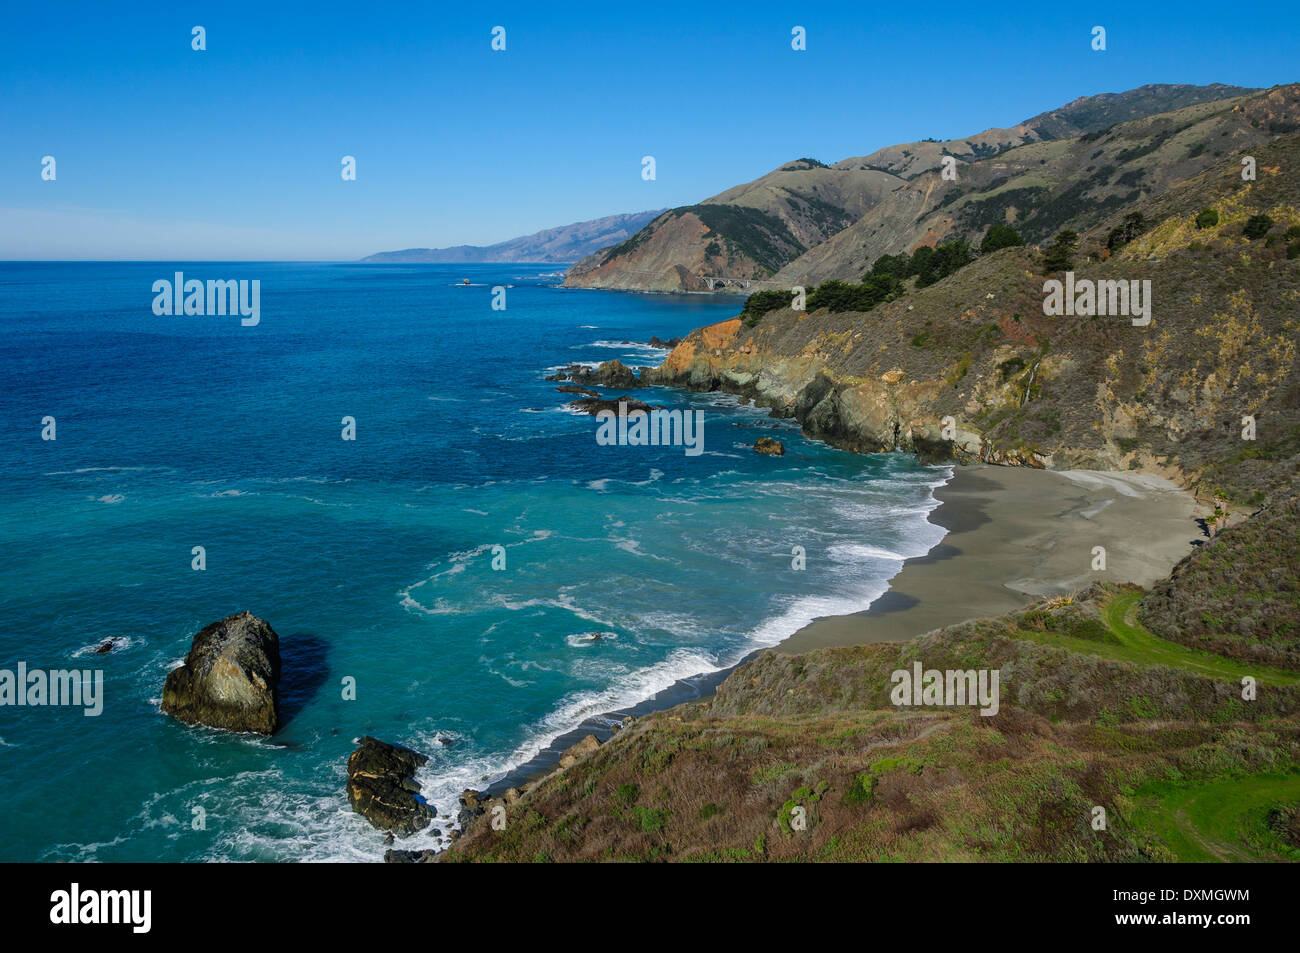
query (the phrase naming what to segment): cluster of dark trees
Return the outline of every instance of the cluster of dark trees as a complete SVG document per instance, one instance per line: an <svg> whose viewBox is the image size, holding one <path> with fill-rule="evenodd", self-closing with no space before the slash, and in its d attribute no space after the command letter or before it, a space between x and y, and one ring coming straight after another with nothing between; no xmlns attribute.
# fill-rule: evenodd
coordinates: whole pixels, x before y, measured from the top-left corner
<svg viewBox="0 0 1300 953"><path fill-rule="evenodd" d="M884 255L877 259L857 285L833 279L807 291L806 306L810 312L825 308L833 312L868 311L881 303L901 296L906 291L904 282L915 277L916 288L927 287L952 274L975 259L975 253L963 238L933 246L920 246L910 254ZM747 298L741 317L749 325L755 324L767 312L792 305L792 291L758 291ZM986 233L979 247L979 254L989 254L1002 248L1024 245L1024 240L1013 227L1005 225L994 225Z"/></svg>

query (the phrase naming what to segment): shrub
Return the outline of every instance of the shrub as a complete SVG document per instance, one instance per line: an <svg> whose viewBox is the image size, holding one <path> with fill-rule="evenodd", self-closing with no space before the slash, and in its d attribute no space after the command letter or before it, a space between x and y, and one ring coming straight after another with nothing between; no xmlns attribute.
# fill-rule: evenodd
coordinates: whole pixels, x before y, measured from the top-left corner
<svg viewBox="0 0 1300 953"><path fill-rule="evenodd" d="M844 796L844 802L850 804L860 804L869 803L873 798L878 779L874 774L869 772L856 775L854 782Z"/></svg>
<svg viewBox="0 0 1300 953"><path fill-rule="evenodd" d="M745 304L740 316L746 325L752 326L757 323L764 315L770 311L789 306L793 300L792 291L771 290L756 292L747 297Z"/></svg>
<svg viewBox="0 0 1300 953"><path fill-rule="evenodd" d="M1274 224L1273 220L1268 215L1262 214L1250 216L1244 227L1243 234L1247 239L1256 240L1267 234Z"/></svg>
<svg viewBox="0 0 1300 953"><path fill-rule="evenodd" d="M1208 208L1198 213L1195 219L1195 223L1198 229L1210 228L1218 225L1219 221L1219 215L1216 209Z"/></svg>
<svg viewBox="0 0 1300 953"><path fill-rule="evenodd" d="M1011 226L999 224L991 226L981 242L980 249L980 254L987 254L1006 247L1024 246L1024 241L1020 234Z"/></svg>

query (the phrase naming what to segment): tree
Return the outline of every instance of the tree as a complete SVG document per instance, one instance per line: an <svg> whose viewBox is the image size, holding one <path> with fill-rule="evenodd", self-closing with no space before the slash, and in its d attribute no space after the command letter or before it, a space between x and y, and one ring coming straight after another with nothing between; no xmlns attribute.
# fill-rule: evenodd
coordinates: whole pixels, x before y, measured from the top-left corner
<svg viewBox="0 0 1300 953"><path fill-rule="evenodd" d="M1121 224L1115 228L1108 234L1107 243L1107 249L1113 253L1117 249L1130 242L1145 229L1145 219L1141 212L1132 212L1126 214Z"/></svg>
<svg viewBox="0 0 1300 953"><path fill-rule="evenodd" d="M1274 224L1273 220L1268 215L1262 214L1250 216L1245 225L1243 231L1243 235L1250 240L1255 240L1262 237L1267 234Z"/></svg>
<svg viewBox="0 0 1300 953"><path fill-rule="evenodd" d="M989 254L1002 248L1009 247L1024 246L1024 241L1020 234L1011 226L1000 224L995 224L989 228L980 245L980 253L984 255Z"/></svg>
<svg viewBox="0 0 1300 953"><path fill-rule="evenodd" d="M1070 270L1073 266L1073 256L1077 247L1078 239L1077 233L1069 229L1058 232L1050 246L1046 250L1044 262L1045 272L1050 273Z"/></svg>
<svg viewBox="0 0 1300 953"><path fill-rule="evenodd" d="M1208 208L1203 210L1196 216L1195 223L1198 229L1210 228L1218 225L1219 221L1219 215L1216 209Z"/></svg>

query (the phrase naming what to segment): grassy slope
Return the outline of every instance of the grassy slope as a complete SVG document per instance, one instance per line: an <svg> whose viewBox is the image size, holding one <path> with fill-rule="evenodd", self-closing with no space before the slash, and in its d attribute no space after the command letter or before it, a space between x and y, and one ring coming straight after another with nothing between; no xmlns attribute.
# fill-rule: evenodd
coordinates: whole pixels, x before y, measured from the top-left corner
<svg viewBox="0 0 1300 953"><path fill-rule="evenodd" d="M1123 861L1191 859L1201 856L1283 858L1291 848L1261 824L1267 809L1288 807L1300 769L1300 692L1295 677L1161 641L1132 619L1138 592L1097 585L1075 600L1055 600L1003 619L963 624L925 636L916 643L824 650L800 657L766 653L728 679L715 698L636 721L594 755L546 781L509 808L506 831L479 822L453 849L448 860L664 860L697 861L864 860L998 860ZM994 667L1002 672L1002 708L986 718L969 709L895 708L888 701L889 673L916 660L935 668ZM1215 785L1241 786L1248 796L1216 808ZM1241 702L1238 680L1245 673L1259 677L1258 700ZM796 805L808 815L807 831L790 828ZM1107 830L1092 830L1092 810L1106 808Z"/></svg>

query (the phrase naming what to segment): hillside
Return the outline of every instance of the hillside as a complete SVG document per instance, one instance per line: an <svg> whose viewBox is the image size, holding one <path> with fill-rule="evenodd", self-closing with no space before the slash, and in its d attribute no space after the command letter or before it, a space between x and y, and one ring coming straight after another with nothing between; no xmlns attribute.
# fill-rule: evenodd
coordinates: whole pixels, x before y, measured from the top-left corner
<svg viewBox="0 0 1300 953"><path fill-rule="evenodd" d="M1221 163L1226 155L1246 153L1300 127L1300 86L1294 85L1229 100L1206 102L1131 120L1074 138L1033 143L1003 151L994 158L959 163L956 182L945 182L935 169L914 175L885 201L849 227L787 265L773 278L778 284L815 284L831 278L854 280L880 255L909 251L916 246L960 237L975 243L992 224L1013 224L1030 243L1042 242L1064 227L1081 231L1095 226L1113 210L1128 207Z"/></svg>
<svg viewBox="0 0 1300 953"><path fill-rule="evenodd" d="M1155 637L1133 618L1141 595L1137 589L1097 584L1074 598L1058 598L1003 618L963 623L901 645L886 643L790 656L769 650L728 677L711 699L631 721L606 744L500 805L507 812L503 831L477 818L443 861L1031 861L1300 860L1295 813L1300 800L1300 676L1189 649ZM986 717L975 708L897 707L890 700L891 673L919 663L934 669L997 669L1003 678L999 710ZM1244 674L1259 679L1258 697L1248 703L1239 696ZM1105 828L1096 828L1097 808L1105 810Z"/></svg>
<svg viewBox="0 0 1300 953"><path fill-rule="evenodd" d="M974 620L922 634L914 641L821 649L798 656L768 650L732 673L709 699L630 721L603 746L590 739L546 776L498 801L469 800L464 834L442 858L446 862L499 861L1300 861L1300 596L1297 492L1300 486L1300 134L1252 146L1260 178L1243 182L1237 153L1165 191L1108 209L1065 264L1080 279L1120 278L1152 282L1151 323L1136 327L1129 318L1044 315L1044 256L1027 247L1004 247L929 283L818 288L804 314L784 306L786 291L752 297L740 317L691 332L644 382L734 392L800 421L807 432L852 450L913 450L931 459L974 459L1039 467L1082 466L1163 473L1217 501L1217 532L1149 590L1103 583L994 619ZM997 712L955 706L899 707L890 696L895 674L921 662L926 669L998 672L1002 685ZM814 306L883 288L893 290L866 312ZM1242 415L1256 417L1257 440L1242 439ZM956 439L944 439L943 416L956 418ZM1176 135L1156 124L1157 151ZM504 830L482 818L504 810Z"/></svg>
<svg viewBox="0 0 1300 953"><path fill-rule="evenodd" d="M1140 328L1124 317L1067 318L1044 315L1043 257L1031 249L1012 246L978 258L944 279L862 312L779 308L697 330L683 339L659 368L646 371L647 382L738 393L800 422L808 434L856 451L910 450L928 459L970 459L1042 467L1150 470L1237 502L1257 504L1268 490L1261 461L1286 458L1300 449L1300 373L1295 360L1300 325L1300 136L1293 135L1257 150L1259 181L1242 182L1236 155L1164 195L1119 208L1082 238L1073 269L1080 279L1151 281L1151 324ZM1108 248L1116 223L1140 215L1143 229L1128 243ZM1272 216L1268 235L1246 237L1244 224L1255 214ZM1257 440L1243 441L1241 417L1250 414L1257 420ZM1217 225L1199 229L1193 219L1203 209L1217 210ZM951 417L956 432L944 437L944 417Z"/></svg>
<svg viewBox="0 0 1300 953"><path fill-rule="evenodd" d="M546 230L487 246L462 245L445 248L417 248L377 253L362 259L362 263L418 263L541 262L570 263L589 255L597 250L619 242L636 232L660 214L659 210L610 216Z"/></svg>
<svg viewBox="0 0 1300 953"><path fill-rule="evenodd" d="M1231 147L1267 139L1274 131L1250 124L1256 115L1236 117L1238 122L1180 130L1212 116L1231 112L1234 104L1254 91L1214 84L1210 86L1148 86L1125 93L1086 97L1008 128L991 129L963 139L902 144L828 166L810 159L796 160L752 182L728 190L697 205L668 211L624 242L577 263L566 276L566 286L670 291L735 290L705 277L769 281L776 285L856 278L874 258L954 234L976 235L994 221L1024 219L1026 210L1048 233L1054 220L1088 224L1105 211L1081 200L1082 193L1101 185L1127 201L1208 166L1225 144L1207 142L1226 128L1246 127L1250 133ZM1097 150L1070 137L1097 135L1119 124L1172 113L1180 113L1155 126L1133 125L1107 137L1107 149L1093 161L1085 158ZM1153 138L1176 136L1186 151L1202 148L1179 163L1150 145ZM938 170L946 155L956 160L958 182L943 181ZM1282 109L1289 122L1298 112L1290 102ZM1090 165L1086 184L1078 178L1079 169Z"/></svg>

